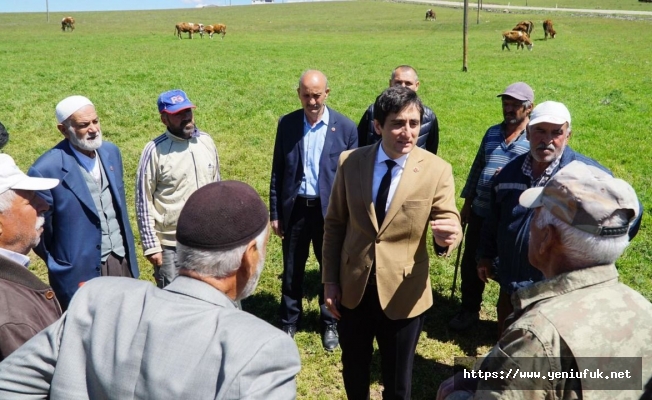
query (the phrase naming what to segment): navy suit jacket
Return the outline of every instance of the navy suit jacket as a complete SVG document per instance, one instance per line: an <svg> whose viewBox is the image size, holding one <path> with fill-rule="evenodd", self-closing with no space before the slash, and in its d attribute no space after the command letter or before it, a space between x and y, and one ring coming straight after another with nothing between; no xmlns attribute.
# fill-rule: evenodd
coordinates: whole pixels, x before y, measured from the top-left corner
<svg viewBox="0 0 652 400"><path fill-rule="evenodd" d="M61 181L54 189L38 192L48 203L50 208L46 214L46 219L40 244L33 250L47 263L50 283L64 309L66 309L71 298L81 283L101 275L101 232L100 219L90 191L85 181L77 161L67 139L63 140L39 158L28 171L28 175L36 177L55 178ZM137 278L139 274L133 235L128 216L123 179L123 165L119 149L112 143L104 142L97 151L107 176L116 214L123 236L127 259L133 276Z"/></svg>
<svg viewBox="0 0 652 400"><path fill-rule="evenodd" d="M280 220L282 228L287 231L292 210L304 175L303 166L304 109L299 109L280 118L278 122L272 168L270 188L270 220ZM357 148L358 142L357 127L353 121L329 107L329 120L324 145L319 163L319 173L318 182L322 213L325 216L340 154L346 150Z"/></svg>

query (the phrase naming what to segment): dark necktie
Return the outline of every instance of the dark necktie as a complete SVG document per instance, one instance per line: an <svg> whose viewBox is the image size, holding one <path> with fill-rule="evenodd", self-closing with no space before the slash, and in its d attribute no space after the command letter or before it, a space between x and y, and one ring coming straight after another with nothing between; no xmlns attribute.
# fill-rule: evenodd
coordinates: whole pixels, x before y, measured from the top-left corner
<svg viewBox="0 0 652 400"><path fill-rule="evenodd" d="M389 159L385 161L387 167L387 171L383 177L379 186L375 206L375 210L377 219L379 229L382 224L385 217L387 203L390 186L391 184L392 170L396 163L395 161Z"/></svg>

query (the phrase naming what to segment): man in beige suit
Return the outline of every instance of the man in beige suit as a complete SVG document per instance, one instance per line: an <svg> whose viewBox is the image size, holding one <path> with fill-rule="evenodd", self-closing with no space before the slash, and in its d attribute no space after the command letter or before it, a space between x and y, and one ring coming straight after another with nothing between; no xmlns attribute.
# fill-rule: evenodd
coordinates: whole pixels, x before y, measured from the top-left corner
<svg viewBox="0 0 652 400"><path fill-rule="evenodd" d="M340 159L325 220L323 255L323 282L325 286L325 302L333 316L339 319L338 327L342 352L343 378L348 399L367 399L369 395L370 367L373 351L373 338L377 340L381 356L382 377L384 386L383 398L410 399L412 366L418 338L423 326L424 313L433 303L429 274L429 263L426 241L429 230L434 236L435 251L439 255L447 255L459 244L461 237L460 217L455 205L455 192L451 166L440 158L416 146L423 106L415 92L404 87L390 87L378 97L374 106L374 126L383 138L378 144L343 153Z"/></svg>

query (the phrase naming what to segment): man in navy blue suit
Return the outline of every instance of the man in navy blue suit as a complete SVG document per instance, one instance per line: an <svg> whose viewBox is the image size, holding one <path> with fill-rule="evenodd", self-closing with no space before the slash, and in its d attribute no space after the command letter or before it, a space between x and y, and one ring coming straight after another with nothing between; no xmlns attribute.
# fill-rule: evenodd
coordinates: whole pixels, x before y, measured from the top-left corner
<svg viewBox="0 0 652 400"><path fill-rule="evenodd" d="M326 76L318 70L308 70L301 75L297 92L303 108L279 118L273 159L270 188L270 218L273 231L282 239L283 259L282 296L279 312L282 329L293 338L302 313L303 282L305 267L311 242L321 270L324 219L340 154L346 150L356 148L358 142L356 125L348 118L324 105L330 91ZM324 305L323 288L319 293L320 314L323 347L330 352L338 346L336 321Z"/></svg>
<svg viewBox="0 0 652 400"><path fill-rule="evenodd" d="M60 179L61 184L52 189L38 192L49 205L41 241L34 250L44 261L48 268L50 283L63 309L67 308L71 298L81 284L97 276L125 276L137 278L139 274L135 250L134 239L127 212L123 179L123 166L120 152L114 144L103 142L99 119L93 103L84 96L70 96L60 102L56 107L57 128L65 138L36 161L27 173L31 176Z"/></svg>

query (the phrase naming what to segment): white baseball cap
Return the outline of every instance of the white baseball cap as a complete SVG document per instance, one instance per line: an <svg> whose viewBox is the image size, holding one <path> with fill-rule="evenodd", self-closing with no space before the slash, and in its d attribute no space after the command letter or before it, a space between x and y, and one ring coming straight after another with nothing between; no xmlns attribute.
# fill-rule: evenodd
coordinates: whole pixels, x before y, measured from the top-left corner
<svg viewBox="0 0 652 400"><path fill-rule="evenodd" d="M11 156L4 154L0 154L0 194L4 193L9 190L32 190L30 191L47 190L53 188L59 184L59 179L30 177L22 172L15 163Z"/></svg>
<svg viewBox="0 0 652 400"><path fill-rule="evenodd" d="M559 102L551 101L546 101L536 106L531 113L528 125L530 126L546 122L560 125L567 122L570 129L571 121L570 113L565 105Z"/></svg>

